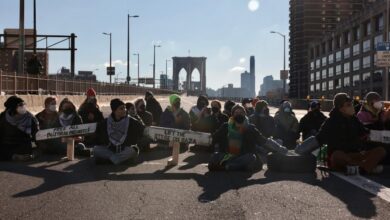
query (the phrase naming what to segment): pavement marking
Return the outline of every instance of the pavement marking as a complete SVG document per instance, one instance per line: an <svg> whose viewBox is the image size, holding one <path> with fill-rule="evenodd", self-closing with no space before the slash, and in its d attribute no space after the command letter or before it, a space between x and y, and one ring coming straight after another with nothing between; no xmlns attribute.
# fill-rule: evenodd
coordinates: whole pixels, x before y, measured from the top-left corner
<svg viewBox="0 0 390 220"><path fill-rule="evenodd" d="M366 191L388 202L390 202L390 188L388 188L383 185L369 179L360 175L348 176L345 175L341 173L335 172L329 172L332 174Z"/></svg>

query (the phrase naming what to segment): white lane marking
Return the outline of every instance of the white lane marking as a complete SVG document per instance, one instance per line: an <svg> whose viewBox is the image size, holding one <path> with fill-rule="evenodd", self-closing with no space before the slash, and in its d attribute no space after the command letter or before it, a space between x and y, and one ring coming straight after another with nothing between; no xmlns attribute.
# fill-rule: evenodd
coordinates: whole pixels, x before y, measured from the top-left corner
<svg viewBox="0 0 390 220"><path fill-rule="evenodd" d="M341 173L335 172L329 172L332 174L366 191L388 202L390 202L390 188L388 188L383 185L369 179L360 175L351 176L347 176Z"/></svg>

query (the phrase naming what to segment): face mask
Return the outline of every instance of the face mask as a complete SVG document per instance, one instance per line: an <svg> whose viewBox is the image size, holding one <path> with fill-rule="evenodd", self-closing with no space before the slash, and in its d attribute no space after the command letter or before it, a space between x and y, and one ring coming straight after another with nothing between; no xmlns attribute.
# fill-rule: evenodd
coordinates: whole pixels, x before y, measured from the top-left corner
<svg viewBox="0 0 390 220"><path fill-rule="evenodd" d="M291 109L287 107L288 108L284 108L284 112L286 113L290 113L291 111Z"/></svg>
<svg viewBox="0 0 390 220"><path fill-rule="evenodd" d="M380 110L383 108L383 103L379 101L377 102L375 102L373 106L375 109Z"/></svg>
<svg viewBox="0 0 390 220"><path fill-rule="evenodd" d="M219 108L217 107L212 107L211 109L214 114L219 112Z"/></svg>
<svg viewBox="0 0 390 220"><path fill-rule="evenodd" d="M242 124L244 122L245 118L245 116L243 115L237 115L235 116L234 117L234 121L238 124Z"/></svg>
<svg viewBox="0 0 390 220"><path fill-rule="evenodd" d="M57 105L50 105L49 108L50 111L55 112L57 108Z"/></svg>
<svg viewBox="0 0 390 220"><path fill-rule="evenodd" d="M17 107L16 111L17 111L18 114L23 115L27 112L27 110L25 105Z"/></svg>
<svg viewBox="0 0 390 220"><path fill-rule="evenodd" d="M94 103L96 99L95 97L89 97L87 101L89 103Z"/></svg>

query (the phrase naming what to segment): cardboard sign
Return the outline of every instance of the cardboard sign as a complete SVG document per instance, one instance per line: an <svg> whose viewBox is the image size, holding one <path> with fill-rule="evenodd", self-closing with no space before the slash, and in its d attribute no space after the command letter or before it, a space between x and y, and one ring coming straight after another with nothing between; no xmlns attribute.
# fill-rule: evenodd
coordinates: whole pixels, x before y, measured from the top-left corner
<svg viewBox="0 0 390 220"><path fill-rule="evenodd" d="M190 144L194 144L207 146L211 145L212 140L211 135L212 134L207 133L191 131L187 130L176 129L150 126L152 127L147 127L144 131L144 135L154 140L161 140L166 141L183 143Z"/></svg>
<svg viewBox="0 0 390 220"><path fill-rule="evenodd" d="M63 127L48 129L38 131L36 135L36 139L37 141L42 140L52 139L66 137L78 136L82 136L88 134L94 133L96 129L97 124L95 123L89 123L91 124L87 124L75 125Z"/></svg>
<svg viewBox="0 0 390 220"><path fill-rule="evenodd" d="M390 131L388 130L371 130L370 133L369 137L371 141L376 142L384 143L386 144L390 144Z"/></svg>

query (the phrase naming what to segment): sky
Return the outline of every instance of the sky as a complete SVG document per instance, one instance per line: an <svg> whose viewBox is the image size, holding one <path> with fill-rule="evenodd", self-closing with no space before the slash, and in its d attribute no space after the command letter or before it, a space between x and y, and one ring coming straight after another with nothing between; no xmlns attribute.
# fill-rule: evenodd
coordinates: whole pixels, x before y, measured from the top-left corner
<svg viewBox="0 0 390 220"><path fill-rule="evenodd" d="M244 71L249 69L249 57L254 54L256 61L256 92L258 92L264 76L273 75L275 79L279 79L279 71L283 66L283 37L269 32L273 30L286 34L286 60L288 68L288 54L289 0L284 0L37 0L37 34L68 35L74 32L77 36L76 43L76 70L87 70L94 71L100 81L109 81L105 68L109 62L109 37L102 34L102 32L112 33L112 59L120 78L126 78L127 50L127 14L136 15L141 17L131 19L131 41L130 48L131 54L140 53L140 77L152 77L153 44L160 44L162 48L157 48L156 55L156 74L165 73L165 61L175 56L207 56L206 73L207 87L216 89L231 83L236 87L240 87L240 74ZM0 30L19 27L19 0L0 0ZM63 66L70 68L70 52L49 52L49 73L56 73ZM25 0L25 28L33 28L33 0ZM137 69L137 60L136 56L131 56L130 76L136 79ZM172 78L172 62L168 62L168 76ZM184 79L186 75L181 71L179 78ZM194 74L193 79L198 80L200 74Z"/></svg>

